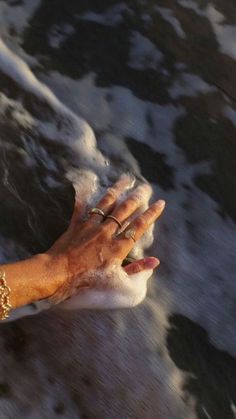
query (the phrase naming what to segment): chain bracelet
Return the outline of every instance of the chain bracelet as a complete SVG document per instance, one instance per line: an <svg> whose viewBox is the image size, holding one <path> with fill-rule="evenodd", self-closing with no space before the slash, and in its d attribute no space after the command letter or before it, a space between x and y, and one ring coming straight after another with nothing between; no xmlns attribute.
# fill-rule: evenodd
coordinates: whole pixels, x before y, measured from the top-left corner
<svg viewBox="0 0 236 419"><path fill-rule="evenodd" d="M11 291L6 282L5 273L6 272L0 272L0 320L3 320L9 317L9 313L12 307L9 301L9 295Z"/></svg>

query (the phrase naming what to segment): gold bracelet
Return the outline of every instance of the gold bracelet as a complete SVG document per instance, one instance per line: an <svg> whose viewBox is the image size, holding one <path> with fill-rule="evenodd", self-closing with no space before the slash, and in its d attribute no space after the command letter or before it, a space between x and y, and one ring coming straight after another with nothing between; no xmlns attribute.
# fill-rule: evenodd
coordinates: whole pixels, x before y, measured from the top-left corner
<svg viewBox="0 0 236 419"><path fill-rule="evenodd" d="M3 320L9 317L9 313L12 308L12 307L9 301L9 295L11 291L11 290L7 285L5 277L5 272L0 272L0 320Z"/></svg>

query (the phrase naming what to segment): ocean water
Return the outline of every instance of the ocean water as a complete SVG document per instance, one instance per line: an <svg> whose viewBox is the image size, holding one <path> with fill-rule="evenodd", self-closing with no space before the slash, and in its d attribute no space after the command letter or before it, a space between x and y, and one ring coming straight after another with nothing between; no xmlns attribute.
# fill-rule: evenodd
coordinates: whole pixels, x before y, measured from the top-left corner
<svg viewBox="0 0 236 419"><path fill-rule="evenodd" d="M66 228L72 212L75 193L83 197L84 191L99 195L124 172L131 173L139 180L145 178L153 188L153 199L164 198L168 204L155 229L153 240L143 241L137 251L156 256L162 261L160 267L149 281L146 300L136 308L111 311L49 309L49 304L34 304L15 311L10 322L0 325L0 418L51 419L59 417L69 419L230 419L236 417L236 310L235 301L236 289L235 232L236 210L236 104L235 76L236 72L236 7L233 2L189 0L168 1L127 1L1 0L0 9L0 262L19 260L47 249Z"/></svg>

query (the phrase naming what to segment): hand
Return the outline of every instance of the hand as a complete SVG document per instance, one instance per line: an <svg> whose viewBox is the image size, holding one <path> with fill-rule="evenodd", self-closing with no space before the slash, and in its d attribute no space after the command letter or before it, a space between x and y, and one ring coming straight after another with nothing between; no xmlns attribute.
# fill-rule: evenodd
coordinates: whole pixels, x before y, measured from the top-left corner
<svg viewBox="0 0 236 419"><path fill-rule="evenodd" d="M62 284L51 298L53 302L57 303L67 299L63 307L110 308L136 305L145 297L147 280L151 275L154 268L158 266L159 260L153 257L148 257L134 262L122 268L122 263L136 243L161 214L166 203L160 200L151 205L144 213L137 215L138 211L147 203L151 193L151 189L146 183L138 187L124 200L118 203L123 191L131 187L130 178L124 175L113 187L108 189L105 195L95 207L103 211L106 216L90 212L87 219L83 220L86 210L86 204L80 202L76 199L71 221L67 230L47 252L56 263L63 267L64 276L62 278ZM115 218L105 218L111 214ZM122 226L121 230L116 219Z"/></svg>

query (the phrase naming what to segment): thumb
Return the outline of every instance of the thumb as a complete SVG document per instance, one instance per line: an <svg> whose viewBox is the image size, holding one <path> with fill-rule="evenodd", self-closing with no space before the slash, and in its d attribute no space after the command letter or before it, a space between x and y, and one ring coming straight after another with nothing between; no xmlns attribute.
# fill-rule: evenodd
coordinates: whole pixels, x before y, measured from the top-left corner
<svg viewBox="0 0 236 419"><path fill-rule="evenodd" d="M154 257L148 257L143 259L137 260L124 267L123 268L128 275L130 275L146 270L152 270L156 268L160 263L159 259L158 259Z"/></svg>

